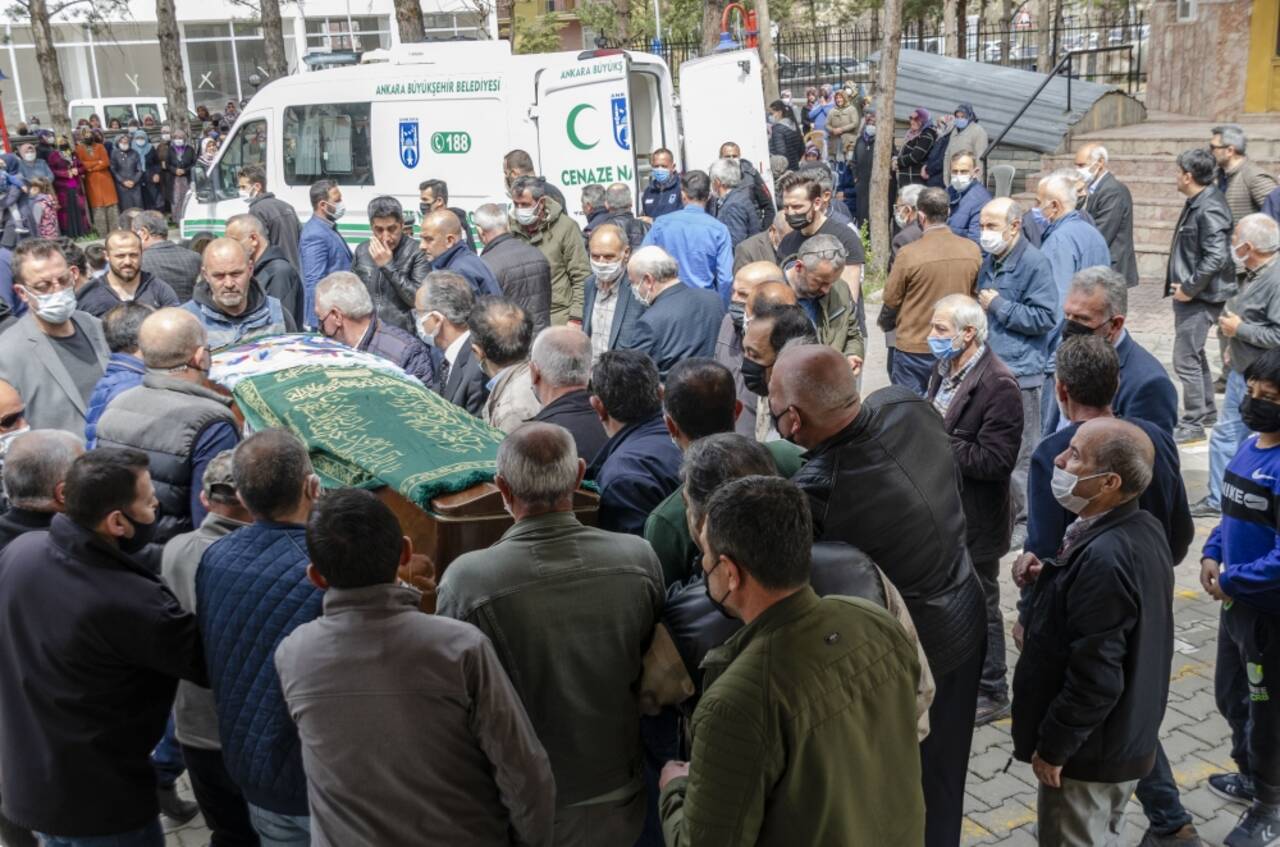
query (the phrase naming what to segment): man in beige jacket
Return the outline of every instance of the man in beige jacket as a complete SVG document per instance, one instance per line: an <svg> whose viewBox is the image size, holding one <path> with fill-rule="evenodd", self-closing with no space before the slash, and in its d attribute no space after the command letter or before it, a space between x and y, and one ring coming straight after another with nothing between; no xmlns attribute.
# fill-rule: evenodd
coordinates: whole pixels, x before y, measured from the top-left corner
<svg viewBox="0 0 1280 847"><path fill-rule="evenodd" d="M538 413L541 407L532 386L528 359L533 337L531 317L516 303L503 297L487 296L478 300L468 320L471 350L489 379L488 392L482 415L485 422L507 434Z"/></svg>

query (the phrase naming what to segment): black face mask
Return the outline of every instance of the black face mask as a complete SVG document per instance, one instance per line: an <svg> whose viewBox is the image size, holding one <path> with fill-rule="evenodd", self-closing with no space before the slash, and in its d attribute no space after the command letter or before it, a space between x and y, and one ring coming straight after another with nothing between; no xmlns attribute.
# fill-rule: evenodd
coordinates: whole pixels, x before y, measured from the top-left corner
<svg viewBox="0 0 1280 847"><path fill-rule="evenodd" d="M805 213L786 213L785 218L788 225L794 230L800 231L811 223L811 212Z"/></svg>
<svg viewBox="0 0 1280 847"><path fill-rule="evenodd" d="M744 357L741 367L741 371L745 387L751 392L760 396L768 396L768 382L766 378L766 367Z"/></svg>
<svg viewBox="0 0 1280 847"><path fill-rule="evenodd" d="M744 331L745 303L730 302L728 309L728 313L737 332L740 336Z"/></svg>
<svg viewBox="0 0 1280 847"><path fill-rule="evenodd" d="M157 522L143 523L136 521L122 512L123 516L133 525L134 533L132 537L118 539L118 545L121 551L131 555L141 552L154 538Z"/></svg>
<svg viewBox="0 0 1280 847"><path fill-rule="evenodd" d="M1251 431L1262 433L1272 433L1280 431L1280 404L1247 396L1242 401L1239 408L1242 420Z"/></svg>
<svg viewBox="0 0 1280 847"><path fill-rule="evenodd" d="M704 588L707 599L714 606L718 612L726 618L733 620L736 618L723 604L731 592L731 590L727 592L720 600L716 600L712 595L710 585L710 574L719 566L720 562L718 560L711 570L704 573Z"/></svg>
<svg viewBox="0 0 1280 847"><path fill-rule="evenodd" d="M1103 326L1097 327L1090 327L1080 322L1069 319L1065 321L1062 331L1062 336L1064 339L1075 336L1094 335Z"/></svg>

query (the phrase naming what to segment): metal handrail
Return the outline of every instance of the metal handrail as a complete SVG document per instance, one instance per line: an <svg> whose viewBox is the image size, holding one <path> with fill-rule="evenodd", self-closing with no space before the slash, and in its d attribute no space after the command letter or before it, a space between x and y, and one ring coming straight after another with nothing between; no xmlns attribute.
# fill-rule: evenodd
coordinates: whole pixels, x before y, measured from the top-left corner
<svg viewBox="0 0 1280 847"><path fill-rule="evenodd" d="M1128 50L1130 54L1130 73L1133 74L1133 43L1092 48L1079 48L1068 51L1047 75L1044 80L1022 105L1015 115L1005 126L996 138L991 141L980 157L983 176L987 175L987 161L990 154L1003 140L1009 131L1024 114L1040 94L1054 78L1066 68L1070 68L1071 62L1076 56ZM1066 76L1067 82L1067 98L1066 111L1071 112L1071 83L1072 75L1068 72Z"/></svg>

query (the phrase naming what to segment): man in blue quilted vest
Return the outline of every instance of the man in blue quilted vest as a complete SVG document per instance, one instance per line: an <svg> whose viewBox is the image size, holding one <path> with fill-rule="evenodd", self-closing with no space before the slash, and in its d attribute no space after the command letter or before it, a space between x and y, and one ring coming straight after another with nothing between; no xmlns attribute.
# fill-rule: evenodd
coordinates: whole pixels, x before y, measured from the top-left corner
<svg viewBox="0 0 1280 847"><path fill-rule="evenodd" d="M303 442L283 429L269 429L249 437L234 450L233 476L240 498L256 521L215 542L202 557L196 576L196 606L205 649L225 766L249 804L250 819L264 847L303 847L310 843L310 821L299 737L284 700L272 657L281 641L299 626L321 616L322 594L307 578L306 520L321 490Z"/></svg>

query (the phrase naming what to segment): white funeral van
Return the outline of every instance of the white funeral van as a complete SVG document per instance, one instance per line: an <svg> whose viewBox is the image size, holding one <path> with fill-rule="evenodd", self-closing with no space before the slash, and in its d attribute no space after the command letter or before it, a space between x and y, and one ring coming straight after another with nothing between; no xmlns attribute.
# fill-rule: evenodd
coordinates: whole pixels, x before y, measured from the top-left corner
<svg viewBox="0 0 1280 847"><path fill-rule="evenodd" d="M196 171L196 191L189 193L182 224L182 237L223 233L226 219L248 208L238 195L237 174L244 165L264 166L270 192L294 206L303 221L311 214L307 188L319 178L332 178L341 186L347 213L337 228L352 245L370 237L365 208L372 198L389 193L416 214L419 183L432 177L447 181L450 205L471 211L485 202L506 202L502 157L513 148L528 150L541 174L564 191L570 214L579 216L580 187L593 183L627 182L637 198L647 181L649 154L658 146L673 149L681 169L706 169L716 159L721 142L737 141L745 158L769 179L765 108L758 56L754 50L731 51L685 62L680 69L678 100L669 68L659 56L621 51L513 55L506 41L416 43L377 53L377 61L287 77L268 84L246 105L208 173Z"/></svg>

